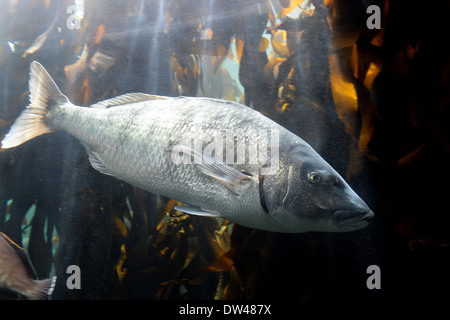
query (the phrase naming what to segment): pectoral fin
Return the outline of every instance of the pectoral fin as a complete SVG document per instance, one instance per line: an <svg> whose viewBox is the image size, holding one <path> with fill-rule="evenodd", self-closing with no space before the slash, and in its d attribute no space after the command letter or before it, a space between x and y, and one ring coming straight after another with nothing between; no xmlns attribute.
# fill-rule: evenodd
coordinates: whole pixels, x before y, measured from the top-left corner
<svg viewBox="0 0 450 320"><path fill-rule="evenodd" d="M174 152L184 153L192 155L194 158L194 164L197 164L200 171L206 175L211 177L223 184L234 193L238 195L241 193L243 187L249 183L251 179L251 176L243 173L231 167L220 160L212 157L202 152L183 145L176 145L169 148Z"/></svg>

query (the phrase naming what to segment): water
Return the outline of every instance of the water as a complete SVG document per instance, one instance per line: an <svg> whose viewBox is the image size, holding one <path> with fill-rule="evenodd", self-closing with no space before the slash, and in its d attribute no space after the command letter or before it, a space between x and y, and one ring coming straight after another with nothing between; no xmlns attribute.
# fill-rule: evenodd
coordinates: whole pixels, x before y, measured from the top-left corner
<svg viewBox="0 0 450 320"><path fill-rule="evenodd" d="M360 299L392 298L399 295L413 297L437 293L450 284L445 257L449 255L447 183L449 176L448 55L437 35L443 26L448 8L435 8L433 17L420 15L419 6L407 6L379 1L381 29L370 29L364 1L308 1L255 0L243 1L204 0L200 1L20 1L0 1L0 137L7 133L9 126L28 103L27 82L30 62L36 60L44 65L60 88L75 105L88 105L123 93L138 92L170 96L206 96L236 101L256 109L306 140L341 174L374 211L375 217L367 228L349 233L280 234L245 228L221 219L190 216L174 210L175 201L151 194L93 170L82 144L64 132L44 135L14 149L0 151L0 230L28 251L39 278L58 277L52 299L321 299L325 298ZM381 285L371 289L367 283L377 265L381 274L370 279ZM69 269L73 265L80 267L81 279Z"/></svg>

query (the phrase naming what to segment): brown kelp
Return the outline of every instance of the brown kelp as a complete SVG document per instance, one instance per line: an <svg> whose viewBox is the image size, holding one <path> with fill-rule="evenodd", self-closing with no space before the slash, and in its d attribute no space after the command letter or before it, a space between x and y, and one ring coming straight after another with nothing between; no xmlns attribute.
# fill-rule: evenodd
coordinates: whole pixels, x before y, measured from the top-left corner
<svg viewBox="0 0 450 320"><path fill-rule="evenodd" d="M74 104L87 105L122 93L137 92L165 95L212 96L241 102L263 113L306 140L362 194L366 195L377 218L368 229L348 234L317 234L285 235L249 229L215 219L189 216L175 210L174 200L157 197L93 170L81 145L63 132L40 137L14 150L0 150L0 230L28 251L39 278L58 277L52 299L84 299L275 298L308 299L331 297L415 296L424 290L436 293L450 284L448 269L449 240L447 205L450 149L449 130L449 56L445 36L449 7L444 1L426 5L417 1L270 0L196 1L189 0L104 1L0 1L0 138L27 103L29 63L33 60L41 61ZM383 290L366 289L366 267L378 264L383 272ZM66 285L68 265L78 265L82 273L81 290L69 290ZM380 8L381 29L368 29L366 8L372 3Z"/></svg>

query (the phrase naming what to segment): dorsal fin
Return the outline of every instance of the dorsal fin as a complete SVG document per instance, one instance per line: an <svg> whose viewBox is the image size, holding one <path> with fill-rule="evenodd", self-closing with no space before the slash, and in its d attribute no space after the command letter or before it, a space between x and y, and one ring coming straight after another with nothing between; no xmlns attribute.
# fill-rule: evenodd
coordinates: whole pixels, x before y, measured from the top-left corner
<svg viewBox="0 0 450 320"><path fill-rule="evenodd" d="M139 102L149 100L157 100L168 99L168 97L148 94L144 93L127 93L129 94L124 94L116 97L99 102L90 106L90 107L95 108L106 108L124 105L126 104Z"/></svg>

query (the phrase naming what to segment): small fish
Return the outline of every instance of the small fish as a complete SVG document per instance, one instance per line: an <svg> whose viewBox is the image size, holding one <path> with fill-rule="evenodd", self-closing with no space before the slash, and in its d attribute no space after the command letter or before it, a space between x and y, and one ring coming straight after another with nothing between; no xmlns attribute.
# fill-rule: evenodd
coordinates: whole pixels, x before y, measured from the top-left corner
<svg viewBox="0 0 450 320"><path fill-rule="evenodd" d="M49 299L54 288L56 277L43 280L34 280L36 277L36 273L26 251L15 243L4 234L0 232L0 289L7 289L15 292L31 300L44 300Z"/></svg>
<svg viewBox="0 0 450 320"><path fill-rule="evenodd" d="M31 46L26 50L22 56L22 58L24 58L31 54L35 53L38 50L43 46L47 39L49 34L50 34L54 27L58 16L54 17L53 21L47 30L37 37Z"/></svg>
<svg viewBox="0 0 450 320"><path fill-rule="evenodd" d="M248 227L278 232L296 233L312 231L341 232L361 229L369 223L363 219L373 217L373 212L334 169L307 142L255 110L238 103L218 99L186 97L165 97L139 93L127 94L100 102L88 107L75 106L61 92L45 69L37 62L32 62L29 85L30 91L30 104L15 121L2 142L2 148L12 148L40 135L63 129L80 140L87 152L92 166L101 173L113 176L145 190L184 203L174 209L189 214L222 218Z"/></svg>

